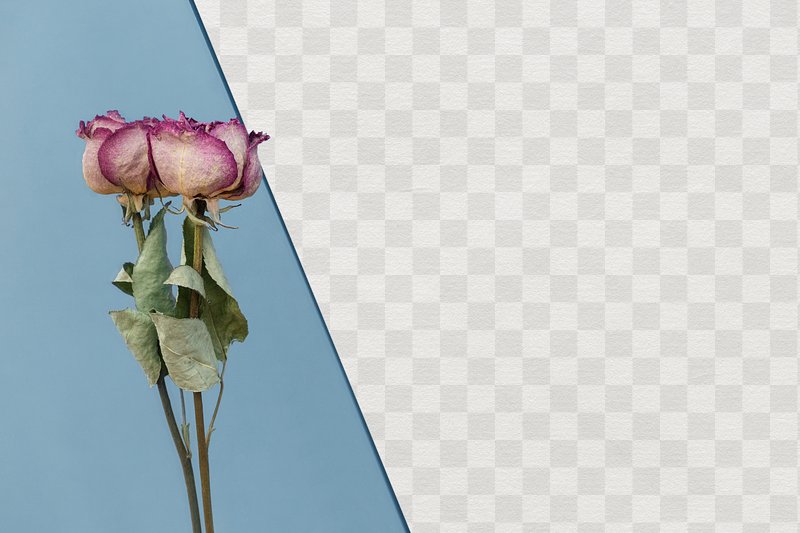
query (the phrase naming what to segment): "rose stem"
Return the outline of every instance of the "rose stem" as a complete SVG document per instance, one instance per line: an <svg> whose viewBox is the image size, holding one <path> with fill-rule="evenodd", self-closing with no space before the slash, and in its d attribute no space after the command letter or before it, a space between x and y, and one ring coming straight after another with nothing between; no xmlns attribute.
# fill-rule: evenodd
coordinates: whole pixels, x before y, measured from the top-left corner
<svg viewBox="0 0 800 533"><path fill-rule="evenodd" d="M157 386L167 424L182 467L189 504L193 533L202 533L198 501L196 490L196 483L190 456L178 429L163 373L162 373L157 382ZM138 247L140 254L143 248L145 238L141 215L138 211L132 217Z"/></svg>
<svg viewBox="0 0 800 533"><path fill-rule="evenodd" d="M194 392L193 396L198 452L198 460L200 472L205 529L206 533L214 533L208 450L205 432L202 392ZM202 276L203 258L203 229L202 225L194 224L193 268ZM199 293L193 290L190 301L190 318L199 318ZM202 217L205 206L202 202L198 201L198 218Z"/></svg>
<svg viewBox="0 0 800 533"><path fill-rule="evenodd" d="M208 428L206 435L206 446L210 449L210 442L212 434L214 430L214 425L219 409L223 392L224 392L224 377L227 361L227 356L223 361L220 374L219 393Z"/></svg>

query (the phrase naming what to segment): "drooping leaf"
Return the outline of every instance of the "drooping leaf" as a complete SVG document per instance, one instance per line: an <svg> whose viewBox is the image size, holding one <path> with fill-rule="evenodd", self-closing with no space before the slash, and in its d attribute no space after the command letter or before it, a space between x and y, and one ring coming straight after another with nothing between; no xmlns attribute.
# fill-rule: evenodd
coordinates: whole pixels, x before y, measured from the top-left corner
<svg viewBox="0 0 800 533"><path fill-rule="evenodd" d="M113 311L109 313L129 349L144 371L150 386L154 385L159 378L162 365L159 353L159 343L156 329L149 315L132 309L127 309L120 311Z"/></svg>
<svg viewBox="0 0 800 533"><path fill-rule="evenodd" d="M209 333L204 323L198 319L180 319L157 313L151 313L150 315L157 331L161 351L170 376L180 388L195 392L201 392L207 390L220 381L216 363L215 353Z"/></svg>
<svg viewBox="0 0 800 533"><path fill-rule="evenodd" d="M133 290L132 286L133 280L131 276L133 271L134 263L126 262L113 281L112 284L128 295L133 296Z"/></svg>
<svg viewBox="0 0 800 533"><path fill-rule="evenodd" d="M186 217L182 225L183 243L181 250L181 265L192 267L193 263L194 252L193 248L194 244L194 224ZM175 316L179 318L188 318L190 313L190 303L192 290L188 288L179 286L176 304Z"/></svg>
<svg viewBox="0 0 800 533"><path fill-rule="evenodd" d="M163 282L169 277L172 267L167 254L166 244L167 238L163 221L166 208L162 208L153 218L141 253L135 265L131 276L133 280L133 294L139 311L148 312L155 310L162 313L170 314L174 312L175 301L170 287Z"/></svg>
<svg viewBox="0 0 800 533"><path fill-rule="evenodd" d="M205 292L203 280L199 273L192 267L187 265L186 265L178 265L170 274L165 283L187 288L196 291L205 297Z"/></svg>
<svg viewBox="0 0 800 533"><path fill-rule="evenodd" d="M189 266L193 265L194 249L194 225L189 218L185 218L182 225L183 243L181 257L181 264L189 265Z"/></svg>
<svg viewBox="0 0 800 533"><path fill-rule="evenodd" d="M205 266L209 274L219 287L226 292L229 296L233 297L232 290L224 273L221 265L217 257L216 253L210 233L206 228L203 228L203 255Z"/></svg>
<svg viewBox="0 0 800 533"><path fill-rule="evenodd" d="M200 317L206 325L211 337L217 358L222 361L226 360L228 349L233 341L243 342L248 334L248 323L232 293L232 290L219 261L209 231L203 227L203 246L204 266L202 275L205 292L205 299L201 304ZM194 224L186 218L183 227L184 244L182 258L188 264L192 264L194 253ZM191 291L179 288L178 303L178 316L188 316Z"/></svg>
<svg viewBox="0 0 800 533"><path fill-rule="evenodd" d="M226 360L228 350L233 341L243 342L248 334L248 322L241 311L237 301L218 285L209 276L206 280L206 298L201 307L201 318L205 323L211 335L217 358L222 361Z"/></svg>

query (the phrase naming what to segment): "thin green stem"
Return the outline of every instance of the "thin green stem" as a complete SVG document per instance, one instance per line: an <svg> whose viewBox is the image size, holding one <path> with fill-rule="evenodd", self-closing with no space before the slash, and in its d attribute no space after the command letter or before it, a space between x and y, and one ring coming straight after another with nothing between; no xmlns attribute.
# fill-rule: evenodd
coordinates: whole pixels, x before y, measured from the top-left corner
<svg viewBox="0 0 800 533"><path fill-rule="evenodd" d="M196 482L191 461L191 455L187 448L183 446L183 441L175 420L171 403L163 374L159 379L157 383L160 398L172 439L179 457L183 472L186 489L189 502L190 512L193 533L202 533L199 505L196 489Z"/></svg>
<svg viewBox="0 0 800 533"><path fill-rule="evenodd" d="M201 490L203 505L205 529L206 533L214 533L208 450L205 431L204 413L202 392L193 392L195 424L198 452L198 462L200 470ZM194 228L193 267L201 276L203 264L203 226L195 224ZM190 318L199 318L200 298L199 292L192 292L190 302ZM202 216L205 205L198 201L198 219Z"/></svg>
<svg viewBox="0 0 800 533"><path fill-rule="evenodd" d="M163 371L157 382L157 387L165 417L174 445L180 461L183 473L189 505L193 533L202 533L202 528L200 518L199 506L196 489L196 483L189 449L185 446L176 422L175 417L164 378ZM133 225L139 252L143 250L145 238L141 214L137 212L132 217Z"/></svg>
<svg viewBox="0 0 800 533"><path fill-rule="evenodd" d="M214 533L213 515L212 506L210 480L210 474L207 444L205 440L205 431L202 392L193 392L194 404L196 432L198 444L198 462L200 467L201 489L203 504L203 513L206 533Z"/></svg>
<svg viewBox="0 0 800 533"><path fill-rule="evenodd" d="M224 390L224 375L226 367L227 362L227 358L223 361L222 368L220 374L219 392L218 396L208 428L206 435L206 444L209 448L212 434L214 430L214 425L218 412L220 406L221 400Z"/></svg>

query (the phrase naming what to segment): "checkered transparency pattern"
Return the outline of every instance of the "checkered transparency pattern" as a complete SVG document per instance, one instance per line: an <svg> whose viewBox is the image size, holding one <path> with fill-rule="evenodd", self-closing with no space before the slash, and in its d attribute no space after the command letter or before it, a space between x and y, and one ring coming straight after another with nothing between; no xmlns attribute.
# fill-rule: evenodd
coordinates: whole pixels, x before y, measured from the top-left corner
<svg viewBox="0 0 800 533"><path fill-rule="evenodd" d="M795 1L524 1L277 1L200 0L198 6L247 125L274 135L261 149L265 170L413 532L653 531L798 532L798 242L798 21Z"/></svg>

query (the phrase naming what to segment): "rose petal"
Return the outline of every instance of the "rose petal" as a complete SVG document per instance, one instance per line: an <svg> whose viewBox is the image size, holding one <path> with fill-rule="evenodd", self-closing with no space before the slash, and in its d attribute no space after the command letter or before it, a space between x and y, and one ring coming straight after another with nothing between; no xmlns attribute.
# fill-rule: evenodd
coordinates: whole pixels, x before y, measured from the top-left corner
<svg viewBox="0 0 800 533"><path fill-rule="evenodd" d="M238 188L225 194L223 197L229 200L240 200L252 196L259 187L262 180L263 172L259 160L257 148L260 143L265 141L271 138L267 134L251 132L249 138L249 146L247 152L247 161L245 165L241 182Z"/></svg>
<svg viewBox="0 0 800 533"><path fill-rule="evenodd" d="M122 127L126 124L124 118L115 110L110 110L104 115L98 115L92 120L87 123L81 122L76 134L80 137L85 139L90 138L99 129L106 129L113 132Z"/></svg>
<svg viewBox="0 0 800 533"><path fill-rule="evenodd" d="M236 161L237 169L237 179L226 190L236 189L241 181L246 158L249 140L247 131L241 123L237 119L233 119L226 123L218 123L210 125L208 133L213 136L225 142L228 148L232 153Z"/></svg>
<svg viewBox="0 0 800 533"><path fill-rule="evenodd" d="M86 139L86 145L82 161L84 179L89 187L95 192L101 194L113 194L123 192L121 187L108 181L101 171L98 159L98 152L106 138L111 135L110 130L103 128L93 133L92 137Z"/></svg>
<svg viewBox="0 0 800 533"><path fill-rule="evenodd" d="M102 144L98 153L98 158L102 174L113 184L121 186L128 191L137 194L144 194L148 192L151 170L147 136L148 126L138 121L129 124L119 129L109 136Z"/></svg>
<svg viewBox="0 0 800 533"><path fill-rule="evenodd" d="M262 179L262 171L256 148L247 151L253 154L249 156L245 167L242 180L240 186L235 190L225 195L225 198L229 200L240 200L252 196L258 188Z"/></svg>
<svg viewBox="0 0 800 533"><path fill-rule="evenodd" d="M115 110L109 110L105 116L98 115L92 122L95 128L106 128L114 131L125 125L126 123L125 119Z"/></svg>
<svg viewBox="0 0 800 533"><path fill-rule="evenodd" d="M223 141L202 131L188 131L173 122L163 122L151 134L151 152L157 175L167 189L189 198L202 197L212 197L233 184L237 178L237 168L234 156Z"/></svg>

